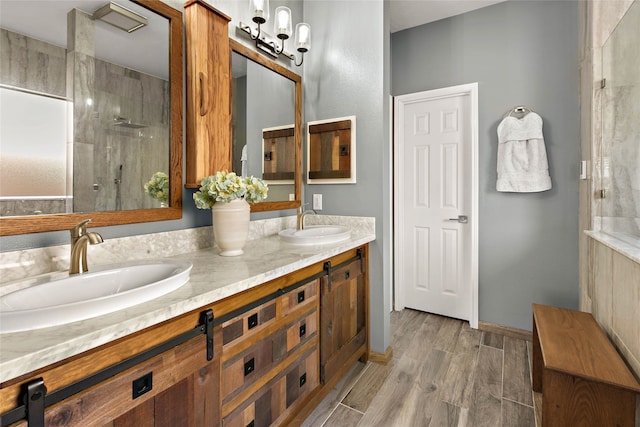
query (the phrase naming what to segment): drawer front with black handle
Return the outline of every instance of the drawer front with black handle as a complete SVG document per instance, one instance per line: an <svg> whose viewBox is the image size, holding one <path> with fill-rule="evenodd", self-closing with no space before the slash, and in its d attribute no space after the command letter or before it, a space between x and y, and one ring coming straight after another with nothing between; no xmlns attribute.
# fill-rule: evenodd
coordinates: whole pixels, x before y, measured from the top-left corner
<svg viewBox="0 0 640 427"><path fill-rule="evenodd" d="M249 426L258 427L276 426L281 425L284 419L304 397L318 386L318 355L317 346L313 346L292 363L285 368L275 377L223 418L223 427L245 427Z"/></svg>
<svg viewBox="0 0 640 427"><path fill-rule="evenodd" d="M223 355L222 372L222 382L221 398L224 405L231 401L238 394L252 385L255 381L306 343L317 336L317 311L314 307L312 310L299 316L292 321L288 322L274 332L242 351L228 359Z"/></svg>
<svg viewBox="0 0 640 427"><path fill-rule="evenodd" d="M319 286L319 279L315 279L294 290L283 295L279 298L281 305L281 310L282 316L286 316L293 311L304 305L316 304Z"/></svg>
<svg viewBox="0 0 640 427"><path fill-rule="evenodd" d="M227 321L222 324L223 338L223 350L232 345L237 345L245 336L254 335L275 321L276 317L276 300L274 299L244 313L232 319Z"/></svg>

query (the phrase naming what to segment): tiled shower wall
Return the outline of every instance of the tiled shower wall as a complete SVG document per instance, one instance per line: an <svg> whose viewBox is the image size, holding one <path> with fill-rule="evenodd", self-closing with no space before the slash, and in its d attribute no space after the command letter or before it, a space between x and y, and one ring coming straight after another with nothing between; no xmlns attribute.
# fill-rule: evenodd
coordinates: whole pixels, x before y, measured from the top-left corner
<svg viewBox="0 0 640 427"><path fill-rule="evenodd" d="M159 207L159 202L145 194L143 187L155 172L169 172L169 156L170 98L168 81L94 58L93 20L82 12L74 10L74 19L69 21L74 27L69 32L76 39L69 41L68 64L68 75L73 76L74 122L74 212L107 211ZM122 119L126 125L118 124L118 119ZM89 99L93 100L91 105L85 103Z"/></svg>
<svg viewBox="0 0 640 427"><path fill-rule="evenodd" d="M0 28L0 50L2 54L2 61L0 61L0 83L63 97L66 97L66 50L62 48Z"/></svg>
<svg viewBox="0 0 640 427"><path fill-rule="evenodd" d="M169 81L96 59L95 64L94 108L92 117L94 138L83 162L87 161L93 164L93 182L90 177L76 185L98 184L94 205L83 209L76 204L80 210L105 211L128 209L139 209L159 207L159 202L145 194L143 187L155 172L161 171L169 174L170 128L170 104ZM119 111L118 116L138 127L129 127L115 124L113 111ZM121 178L119 185L114 181Z"/></svg>
<svg viewBox="0 0 640 427"><path fill-rule="evenodd" d="M640 284L637 280L640 276L640 264L636 261L595 239L591 239L590 252L591 256L592 306L592 312L595 318L619 350L639 378L640 376Z"/></svg>

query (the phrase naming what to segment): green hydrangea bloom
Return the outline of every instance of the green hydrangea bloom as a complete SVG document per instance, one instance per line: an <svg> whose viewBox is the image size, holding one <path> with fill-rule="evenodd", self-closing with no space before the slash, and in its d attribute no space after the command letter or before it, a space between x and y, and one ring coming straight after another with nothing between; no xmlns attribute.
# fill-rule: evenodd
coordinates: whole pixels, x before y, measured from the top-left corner
<svg viewBox="0 0 640 427"><path fill-rule="evenodd" d="M155 172L148 183L144 184L144 189L146 194L155 199L165 203L168 201L169 191L169 178L167 174L163 172Z"/></svg>
<svg viewBox="0 0 640 427"><path fill-rule="evenodd" d="M267 186L261 179L253 177L243 178L239 176L234 172L218 171L215 175L204 177L201 181L201 185L198 191L194 193L193 197L197 208L202 209L209 209L217 202L229 202L243 197L249 203L256 203L266 199L268 190Z"/></svg>

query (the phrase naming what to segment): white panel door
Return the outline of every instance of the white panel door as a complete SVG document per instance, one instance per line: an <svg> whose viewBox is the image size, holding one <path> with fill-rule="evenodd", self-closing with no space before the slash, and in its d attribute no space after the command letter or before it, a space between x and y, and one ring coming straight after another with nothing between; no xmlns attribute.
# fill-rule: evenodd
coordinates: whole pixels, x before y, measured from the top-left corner
<svg viewBox="0 0 640 427"><path fill-rule="evenodd" d="M468 92L451 96L430 97L400 103L397 112L397 164L396 210L397 250L396 267L404 301L399 305L429 312L466 320L472 320L472 236L469 218L472 213L472 152L470 115L471 111L471 98Z"/></svg>

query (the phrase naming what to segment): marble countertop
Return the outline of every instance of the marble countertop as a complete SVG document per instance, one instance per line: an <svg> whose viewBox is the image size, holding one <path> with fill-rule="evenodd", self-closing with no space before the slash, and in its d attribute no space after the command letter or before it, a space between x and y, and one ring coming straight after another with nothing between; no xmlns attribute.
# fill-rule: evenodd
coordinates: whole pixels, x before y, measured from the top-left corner
<svg viewBox="0 0 640 427"><path fill-rule="evenodd" d="M350 239L340 243L315 247L294 246L282 242L277 235L273 235L248 241L243 255L236 257L220 257L216 247L164 258L194 263L189 282L173 292L142 304L101 316L64 325L23 332L0 334L0 383L67 358L172 318L208 305L214 302L274 279L375 240L375 225L372 227L353 228Z"/></svg>
<svg viewBox="0 0 640 427"><path fill-rule="evenodd" d="M637 263L640 263L640 239L637 237L620 233L617 235L600 231L584 231L585 234L614 250L626 256Z"/></svg>

